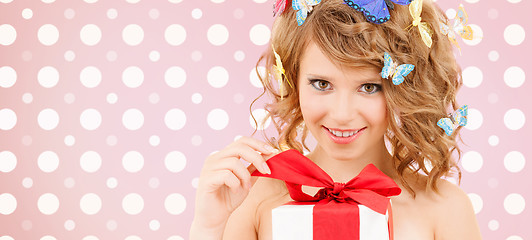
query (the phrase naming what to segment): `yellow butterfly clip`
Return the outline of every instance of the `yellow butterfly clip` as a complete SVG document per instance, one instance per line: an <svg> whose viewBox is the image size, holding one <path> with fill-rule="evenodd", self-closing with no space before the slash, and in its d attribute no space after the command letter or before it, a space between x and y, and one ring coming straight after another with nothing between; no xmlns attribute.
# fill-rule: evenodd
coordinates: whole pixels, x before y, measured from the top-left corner
<svg viewBox="0 0 532 240"><path fill-rule="evenodd" d="M277 79L279 87L279 93L281 97L281 101L286 94L286 92L284 88L284 81L282 81L286 79L285 71L283 67L281 59L277 52L276 52L274 47L272 46L276 61L276 63L273 67L274 73L274 78ZM291 84L287 79L286 81L290 86L292 89L293 87Z"/></svg>
<svg viewBox="0 0 532 240"><path fill-rule="evenodd" d="M423 0L415 0L410 3L409 8L410 13L413 19L412 24L409 28L416 27L418 27L421 36L424 43L430 48L432 45L432 36L433 32L429 24L425 22L421 22L421 15L423 3Z"/></svg>
<svg viewBox="0 0 532 240"><path fill-rule="evenodd" d="M448 39L458 48L461 54L460 47L456 39L456 34L460 35L464 39L468 40L472 40L474 38L472 27L467 25L468 20L468 16L462 4L460 4L452 25L450 23L440 22L440 30L442 34L447 35Z"/></svg>

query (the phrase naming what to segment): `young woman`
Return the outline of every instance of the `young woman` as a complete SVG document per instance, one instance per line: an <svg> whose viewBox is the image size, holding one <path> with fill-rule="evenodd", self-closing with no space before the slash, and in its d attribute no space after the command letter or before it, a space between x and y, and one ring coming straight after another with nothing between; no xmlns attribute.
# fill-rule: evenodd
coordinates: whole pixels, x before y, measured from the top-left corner
<svg viewBox="0 0 532 240"><path fill-rule="evenodd" d="M266 52L261 60L266 60L267 69L272 69L262 79L265 89L274 98L267 108L279 132L279 142L265 142L244 136L206 159L197 191L195 216L190 233L191 239L272 239L272 219L271 210L292 200L284 183L277 179L251 177L250 173L255 170L265 174L271 173L266 161L287 147L303 153L305 135L310 132L318 144L306 156L327 173L336 182L346 182L358 175L366 165L372 164L396 182L403 191L400 195L391 197L393 213L393 234L395 240L438 239L463 239L472 240L481 238L471 204L466 194L455 185L440 178L459 172L453 154L460 151L455 139L460 127L449 137L436 123L458 107L455 98L461 83L459 78L460 70L455 61L450 42L441 32L433 31L431 38L432 43L429 48L418 27L412 28L413 18L408 6L394 4L388 21L378 23L368 15L354 9L351 1L333 0L309 1L302 0L292 4L307 3L299 7L287 6L274 23L271 42L273 48ZM445 16L430 0L422 4L421 19L433 29L439 29L440 21L446 21ZM274 48L286 71L279 85L277 79L272 79L275 60ZM405 74L399 85L383 74L383 68L392 68L398 74ZM397 67L403 64L411 64L416 67L409 73L403 72ZM318 190L308 187L303 190L311 195ZM301 21L302 11L310 10L305 20ZM252 164L247 168L241 163L242 159ZM385 53L393 59L394 65L385 57Z"/></svg>

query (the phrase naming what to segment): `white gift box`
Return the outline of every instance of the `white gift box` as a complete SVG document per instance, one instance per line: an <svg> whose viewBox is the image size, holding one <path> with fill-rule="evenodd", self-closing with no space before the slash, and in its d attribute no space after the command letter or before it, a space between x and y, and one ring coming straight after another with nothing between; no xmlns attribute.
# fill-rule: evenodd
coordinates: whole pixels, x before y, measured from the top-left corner
<svg viewBox="0 0 532 240"><path fill-rule="evenodd" d="M313 240L313 210L315 205L283 205L272 210L272 230L273 240ZM360 231L359 240L389 240L388 213L384 214L384 215L374 211L363 205L358 205L360 222Z"/></svg>

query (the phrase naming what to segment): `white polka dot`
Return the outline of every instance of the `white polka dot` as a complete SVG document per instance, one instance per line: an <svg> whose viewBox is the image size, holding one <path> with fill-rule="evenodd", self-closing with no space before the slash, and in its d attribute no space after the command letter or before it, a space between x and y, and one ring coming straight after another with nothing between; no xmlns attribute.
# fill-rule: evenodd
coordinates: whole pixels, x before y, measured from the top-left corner
<svg viewBox="0 0 532 240"><path fill-rule="evenodd" d="M113 231L117 229L117 222L114 220L109 220L108 222L107 220L106 226L108 230Z"/></svg>
<svg viewBox="0 0 532 240"><path fill-rule="evenodd" d="M186 208L186 200L184 196L178 193L173 193L166 197L165 202L165 208L170 214L174 215L178 215L182 213L183 213Z"/></svg>
<svg viewBox="0 0 532 240"><path fill-rule="evenodd" d="M40 240L57 240L55 237L47 235L47 236L42 237Z"/></svg>
<svg viewBox="0 0 532 240"><path fill-rule="evenodd" d="M191 97L193 103L198 104L202 102L202 95L199 93L194 93Z"/></svg>
<svg viewBox="0 0 532 240"><path fill-rule="evenodd" d="M0 214L6 215L10 215L11 214L16 210L17 206L17 201L15 197L11 194L7 193L2 193L4 194L0 194Z"/></svg>
<svg viewBox="0 0 532 240"><path fill-rule="evenodd" d="M192 60L196 62L200 61L202 58L202 53L199 51L193 51L191 55Z"/></svg>
<svg viewBox="0 0 532 240"><path fill-rule="evenodd" d="M98 240L100 239L95 236L91 235L85 237L81 240Z"/></svg>
<svg viewBox="0 0 532 240"><path fill-rule="evenodd" d="M129 3L136 4L137 3L141 1L139 0L125 0Z"/></svg>
<svg viewBox="0 0 532 240"><path fill-rule="evenodd" d="M207 37L209 42L214 45L216 46L220 46L224 44L228 41L229 36L229 32L227 28L223 25L219 24L215 24L210 27L209 28L207 32Z"/></svg>
<svg viewBox="0 0 532 240"><path fill-rule="evenodd" d="M160 183L159 179L154 177L155 178L151 178L149 181L149 185L151 188L155 188L154 189L159 187Z"/></svg>
<svg viewBox="0 0 532 240"><path fill-rule="evenodd" d="M17 158L14 153L13 153L9 151L1 151L0 154L0 172L8 173L14 170L17 164Z"/></svg>
<svg viewBox="0 0 532 240"><path fill-rule="evenodd" d="M149 59L154 62L156 62L160 60L160 53L157 51L151 51L149 54Z"/></svg>
<svg viewBox="0 0 532 240"><path fill-rule="evenodd" d="M0 240L13 240L15 239L10 236L0 236Z"/></svg>
<svg viewBox="0 0 532 240"><path fill-rule="evenodd" d="M100 197L96 194L92 193L88 193L83 196L80 201L80 207L83 212L88 215L92 215L96 214L101 210L102 206L102 201Z"/></svg>
<svg viewBox="0 0 532 240"><path fill-rule="evenodd" d="M40 0L44 3L48 3L47 4L55 2L55 0Z"/></svg>
<svg viewBox="0 0 532 240"><path fill-rule="evenodd" d="M261 77L263 77L264 76L266 72L266 68L262 66L260 66L256 69L254 68L250 71L249 78L252 85L257 88L263 88L263 85L258 75L257 74L257 70Z"/></svg>
<svg viewBox="0 0 532 240"><path fill-rule="evenodd" d="M59 80L59 73L57 69L53 67L49 66L45 66L47 67L44 67L39 70L37 78L40 85L46 88L50 88L56 86Z"/></svg>
<svg viewBox="0 0 532 240"><path fill-rule="evenodd" d="M506 27L504 31L504 38L507 43L513 46L520 45L525 39L525 32L524 28L520 25L516 24L511 24Z"/></svg>
<svg viewBox="0 0 532 240"><path fill-rule="evenodd" d="M83 1L90 4L98 2L98 0L85 0Z"/></svg>
<svg viewBox="0 0 532 240"><path fill-rule="evenodd" d="M507 153L504 158L504 165L506 169L507 170L511 172L515 173L519 172L523 170L526 162L525 159L524 155L520 152L516 151L512 151L512 152Z"/></svg>
<svg viewBox="0 0 532 240"><path fill-rule="evenodd" d="M516 4L514 3L519 3L522 1L520 0L508 0L508 2Z"/></svg>
<svg viewBox="0 0 532 240"><path fill-rule="evenodd" d="M75 100L75 95L71 93L67 93L66 95L65 93L64 100L65 102L69 104L72 104Z"/></svg>
<svg viewBox="0 0 532 240"><path fill-rule="evenodd" d="M110 178L108 178L106 182L107 187L111 189L113 189L117 187L118 186L118 182L116 178L112 177Z"/></svg>
<svg viewBox="0 0 532 240"><path fill-rule="evenodd" d="M23 179L22 184L24 188L31 188L33 185L33 180L31 178L27 177Z"/></svg>
<svg viewBox="0 0 532 240"><path fill-rule="evenodd" d="M65 145L69 146L73 146L75 143L75 137L71 135L67 135L66 137L65 135L64 141Z"/></svg>
<svg viewBox="0 0 532 240"><path fill-rule="evenodd" d="M83 153L81 157L80 158L80 165L82 169L86 172L91 173L93 173L99 170L102 164L102 159L99 153L98 153L94 151L88 151L84 153Z"/></svg>
<svg viewBox="0 0 532 240"><path fill-rule="evenodd" d="M136 215L143 211L144 205L144 201L142 197L138 194L134 193L130 193L123 198L122 203L122 207L124 211L128 214L132 215Z"/></svg>
<svg viewBox="0 0 532 240"><path fill-rule="evenodd" d="M12 110L8 108L3 108L5 109L0 109L0 129L3 130L11 130L16 125L17 121L17 117L16 113Z"/></svg>
<svg viewBox="0 0 532 240"><path fill-rule="evenodd" d="M451 8L447 10L446 9L445 13L448 19L454 19L456 15L456 10L452 8Z"/></svg>
<svg viewBox="0 0 532 240"><path fill-rule="evenodd" d="M100 126L102 122L102 117L100 113L100 112L95 109L87 109L82 112L80 119L81 126L85 129L90 131L95 130L100 127Z"/></svg>
<svg viewBox="0 0 532 240"><path fill-rule="evenodd" d="M185 126L186 122L186 115L182 110L178 109L170 109L165 115L165 123L168 128L172 130L177 130L181 129Z"/></svg>
<svg viewBox="0 0 532 240"><path fill-rule="evenodd" d="M84 26L83 27L80 32L80 38L82 42L86 45L91 46L93 46L99 43L102 37L102 33L100 29L97 25L92 24L88 24Z"/></svg>
<svg viewBox="0 0 532 240"><path fill-rule="evenodd" d="M249 118L250 125L255 129L259 130L263 130L269 127L269 126L271 122L271 117L268 117L266 120L267 112L267 111L263 109L257 109L252 111L252 115ZM255 123L253 116L254 116L256 121L257 121L257 126Z"/></svg>
<svg viewBox="0 0 532 240"><path fill-rule="evenodd" d="M245 58L245 54L244 52L239 50L240 51L236 51L234 54L234 59L239 62L242 62Z"/></svg>
<svg viewBox="0 0 532 240"><path fill-rule="evenodd" d="M194 9L193 9L191 13L192 17L192 18L196 19L200 19L202 17L202 13L201 9L196 8Z"/></svg>
<svg viewBox="0 0 532 240"><path fill-rule="evenodd" d="M513 215L517 215L523 212L525 208L525 200L520 194L516 193L512 193L505 197L504 202L504 208L509 214Z"/></svg>
<svg viewBox="0 0 532 240"><path fill-rule="evenodd" d="M516 66L512 66L507 69L504 74L504 80L506 84L507 85L512 88L517 88L521 86L522 86L525 81L525 73L522 68Z"/></svg>
<svg viewBox="0 0 532 240"><path fill-rule="evenodd" d="M249 34L250 40L256 45L262 46L268 43L270 39L271 32L269 27L263 24L257 24L252 27Z"/></svg>
<svg viewBox="0 0 532 240"><path fill-rule="evenodd" d="M142 28L138 25L134 24L128 24L122 31L122 38L124 42L128 45L132 46L136 46L140 44L143 41L144 37L144 32Z"/></svg>
<svg viewBox="0 0 532 240"><path fill-rule="evenodd" d="M183 86L186 81L186 73L184 69L180 67L176 66L173 66L166 70L165 75L165 81L167 85L173 88L178 88L182 86Z"/></svg>
<svg viewBox="0 0 532 240"><path fill-rule="evenodd" d="M40 212L46 215L51 215L55 213L59 208L60 204L59 200L56 195L55 195L51 193L46 193L42 195L41 195L38 200L38 208Z"/></svg>
<svg viewBox="0 0 532 240"><path fill-rule="evenodd" d="M488 228L493 231L497 230L498 228L499 230L499 222L496 220L490 220L488 223Z"/></svg>
<svg viewBox="0 0 532 240"><path fill-rule="evenodd" d="M184 0L167 0L171 3L176 4L181 2Z"/></svg>
<svg viewBox="0 0 532 240"><path fill-rule="evenodd" d="M464 154L462 160L461 164L464 169L465 170L472 173L477 172L480 170L483 164L483 159L480 153L479 153L475 151L469 151Z"/></svg>
<svg viewBox="0 0 532 240"><path fill-rule="evenodd" d="M197 189L197 188L199 184L199 179L200 178L196 177L192 179L191 184L193 187L193 188Z"/></svg>
<svg viewBox="0 0 532 240"><path fill-rule="evenodd" d="M118 15L118 13L116 9L110 8L112 9L108 9L107 13L107 17L110 19L116 19Z"/></svg>
<svg viewBox="0 0 532 240"><path fill-rule="evenodd" d="M46 24L42 26L41 26L38 31L38 38L41 43L46 46L50 46L55 44L58 41L59 37L59 30L54 25L50 24Z"/></svg>
<svg viewBox="0 0 532 240"><path fill-rule="evenodd" d="M150 103L155 104L157 104L160 100L160 96L156 93L152 93L148 96L150 97L148 98Z"/></svg>
<svg viewBox="0 0 532 240"><path fill-rule="evenodd" d="M2 45L6 46L10 45L15 41L17 37L17 33L15 28L12 26L8 24L4 24L0 25L0 45Z"/></svg>
<svg viewBox="0 0 532 240"><path fill-rule="evenodd" d="M226 111L225 111L221 109L213 109L208 113L207 120L208 124L212 129L217 130L221 130L227 127L227 126L229 122L229 116Z"/></svg>
<svg viewBox="0 0 532 240"><path fill-rule="evenodd" d="M33 97L31 93L26 93L24 94L23 94L22 98L24 103L28 104L32 102L33 101Z"/></svg>
<svg viewBox="0 0 532 240"><path fill-rule="evenodd" d="M483 117L482 113L478 110L473 108L470 108L469 107L467 119L468 118L467 124L465 127L466 129L471 130L475 130L481 127L483 123Z"/></svg>
<svg viewBox="0 0 532 240"><path fill-rule="evenodd" d="M197 146L201 145L202 141L202 137L198 135L194 135L191 140L192 145Z"/></svg>
<svg viewBox="0 0 532 240"><path fill-rule="evenodd" d="M140 237L132 235L133 236L129 236L124 239L126 240L142 240Z"/></svg>
<svg viewBox="0 0 532 240"><path fill-rule="evenodd" d="M476 3L480 1L481 0L466 0L466 2L471 3Z"/></svg>
<svg viewBox="0 0 532 240"><path fill-rule="evenodd" d="M489 60L494 62L498 60L499 58L499 54L498 52L493 50L494 51L490 51L488 55L488 58Z"/></svg>
<svg viewBox="0 0 532 240"><path fill-rule="evenodd" d="M80 80L83 85L88 88L92 88L97 87L100 83L102 79L102 75L99 69L93 66L88 66L83 69L80 74Z"/></svg>
<svg viewBox="0 0 532 240"><path fill-rule="evenodd" d="M172 236L167 239L168 240L184 240L182 237L178 236Z"/></svg>
<svg viewBox="0 0 532 240"><path fill-rule="evenodd" d="M254 2L259 3L264 3L268 1L266 0L254 0Z"/></svg>
<svg viewBox="0 0 532 240"><path fill-rule="evenodd" d="M136 88L140 86L143 83L144 79L144 74L142 70L138 67L134 66L132 66L125 69L122 74L122 80L124 84L128 87L132 88Z"/></svg>
<svg viewBox="0 0 532 240"><path fill-rule="evenodd" d="M40 154L38 158L38 165L40 169L44 172L49 173L54 171L58 168L59 164L59 158L57 154L55 152L51 151L45 151Z"/></svg>
<svg viewBox="0 0 532 240"><path fill-rule="evenodd" d="M482 198L478 195L474 193L469 193L468 196L473 206L473 207L475 214L477 214L482 210L483 206L483 202Z"/></svg>
<svg viewBox="0 0 532 240"><path fill-rule="evenodd" d="M122 158L122 164L125 170L131 173L135 173L141 171L144 165L144 158L142 154L136 151L128 151Z"/></svg>
<svg viewBox="0 0 532 240"><path fill-rule="evenodd" d="M505 239L508 240L523 240L523 238L520 238L522 237L515 235L513 235Z"/></svg>
<svg viewBox="0 0 532 240"><path fill-rule="evenodd" d="M159 137L155 135L151 136L150 135L149 141L150 145L154 146L158 146L160 143L160 137Z"/></svg>
<svg viewBox="0 0 532 240"><path fill-rule="evenodd" d="M475 88L479 86L482 83L483 79L483 74L481 70L477 67L473 66L469 66L471 67L467 67L463 70L462 75L464 85L470 88Z"/></svg>
<svg viewBox="0 0 532 240"><path fill-rule="evenodd" d="M504 122L506 127L511 130L517 130L521 129L524 125L526 119L524 114L521 110L517 109L510 109L505 113L504 118Z"/></svg>
<svg viewBox="0 0 532 240"><path fill-rule="evenodd" d="M186 158L184 154L178 151L173 151L169 153L168 153L165 158L165 165L167 169L171 172L176 173L180 172L185 168L186 164Z"/></svg>
<svg viewBox="0 0 532 240"><path fill-rule="evenodd" d="M47 108L41 111L38 116L38 123L41 128L45 130L52 130L56 128L58 126L59 122L59 116L57 112L55 110Z"/></svg>
<svg viewBox="0 0 532 240"><path fill-rule="evenodd" d="M215 3L219 4L217 3L222 3L226 1L224 0L211 0L211 2Z"/></svg>
<svg viewBox="0 0 532 240"><path fill-rule="evenodd" d="M31 9L27 8L23 9L22 13L22 17L25 19L31 19L33 16L33 11Z"/></svg>
<svg viewBox="0 0 532 240"><path fill-rule="evenodd" d="M229 75L228 71L224 68L220 66L215 66L208 71L207 75L207 79L209 83L212 87L219 88L223 87L228 83L229 79Z"/></svg>
<svg viewBox="0 0 532 240"><path fill-rule="evenodd" d="M4 67L0 67L0 79L1 79L0 83L0 87L6 88L10 88L11 87L15 84L17 79L17 75L16 71L12 68L8 66L2 66Z"/></svg>
<svg viewBox="0 0 532 240"><path fill-rule="evenodd" d="M149 227L152 231L156 231L159 230L160 226L160 222L157 220L151 220L149 223Z"/></svg>
<svg viewBox="0 0 532 240"><path fill-rule="evenodd" d="M483 39L483 31L481 27L475 24L469 24L469 26L471 26L473 33L473 39L471 40L463 39L464 43L470 46L474 46L479 44Z"/></svg>
<svg viewBox="0 0 532 240"><path fill-rule="evenodd" d="M74 230L76 225L74 221L69 219L70 220L65 221L65 222L64 226L67 231L71 231Z"/></svg>
<svg viewBox="0 0 532 240"><path fill-rule="evenodd" d="M75 53L73 51L69 50L70 51L66 51L64 55L65 60L69 62L72 62L75 58Z"/></svg>
<svg viewBox="0 0 532 240"><path fill-rule="evenodd" d="M122 122L125 128L129 130L137 130L141 128L143 126L144 122L144 116L142 112L140 110L136 109L129 109L123 114L122 118Z"/></svg>
<svg viewBox="0 0 532 240"><path fill-rule="evenodd" d="M488 142L491 146L495 146L499 144L499 137L494 135L493 135L488 138Z"/></svg>
<svg viewBox="0 0 532 240"><path fill-rule="evenodd" d="M69 177L70 178L66 178L64 181L64 185L65 187L70 189L74 187L75 185L75 180L73 178Z"/></svg>
<svg viewBox="0 0 532 240"><path fill-rule="evenodd" d="M107 102L111 104L115 104L118 100L118 98L117 94L113 93L109 93L106 98Z"/></svg>
<svg viewBox="0 0 532 240"><path fill-rule="evenodd" d="M73 9L69 8L64 11L64 15L66 19L73 19L75 16L75 11Z"/></svg>
<svg viewBox="0 0 532 240"><path fill-rule="evenodd" d="M183 44L186 39L187 35L186 30L182 25L177 24L173 24L169 26L168 26L165 31L165 39L167 43L173 46L177 46Z"/></svg>

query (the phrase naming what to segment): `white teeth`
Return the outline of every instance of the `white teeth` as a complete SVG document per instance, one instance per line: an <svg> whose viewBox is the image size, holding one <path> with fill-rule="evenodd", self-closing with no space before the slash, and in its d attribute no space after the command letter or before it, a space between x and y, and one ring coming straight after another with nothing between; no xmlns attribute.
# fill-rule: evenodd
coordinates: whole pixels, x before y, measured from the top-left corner
<svg viewBox="0 0 532 240"><path fill-rule="evenodd" d="M330 132L334 135L338 137L349 137L357 133L358 133L359 130L353 131L338 131L329 129Z"/></svg>

